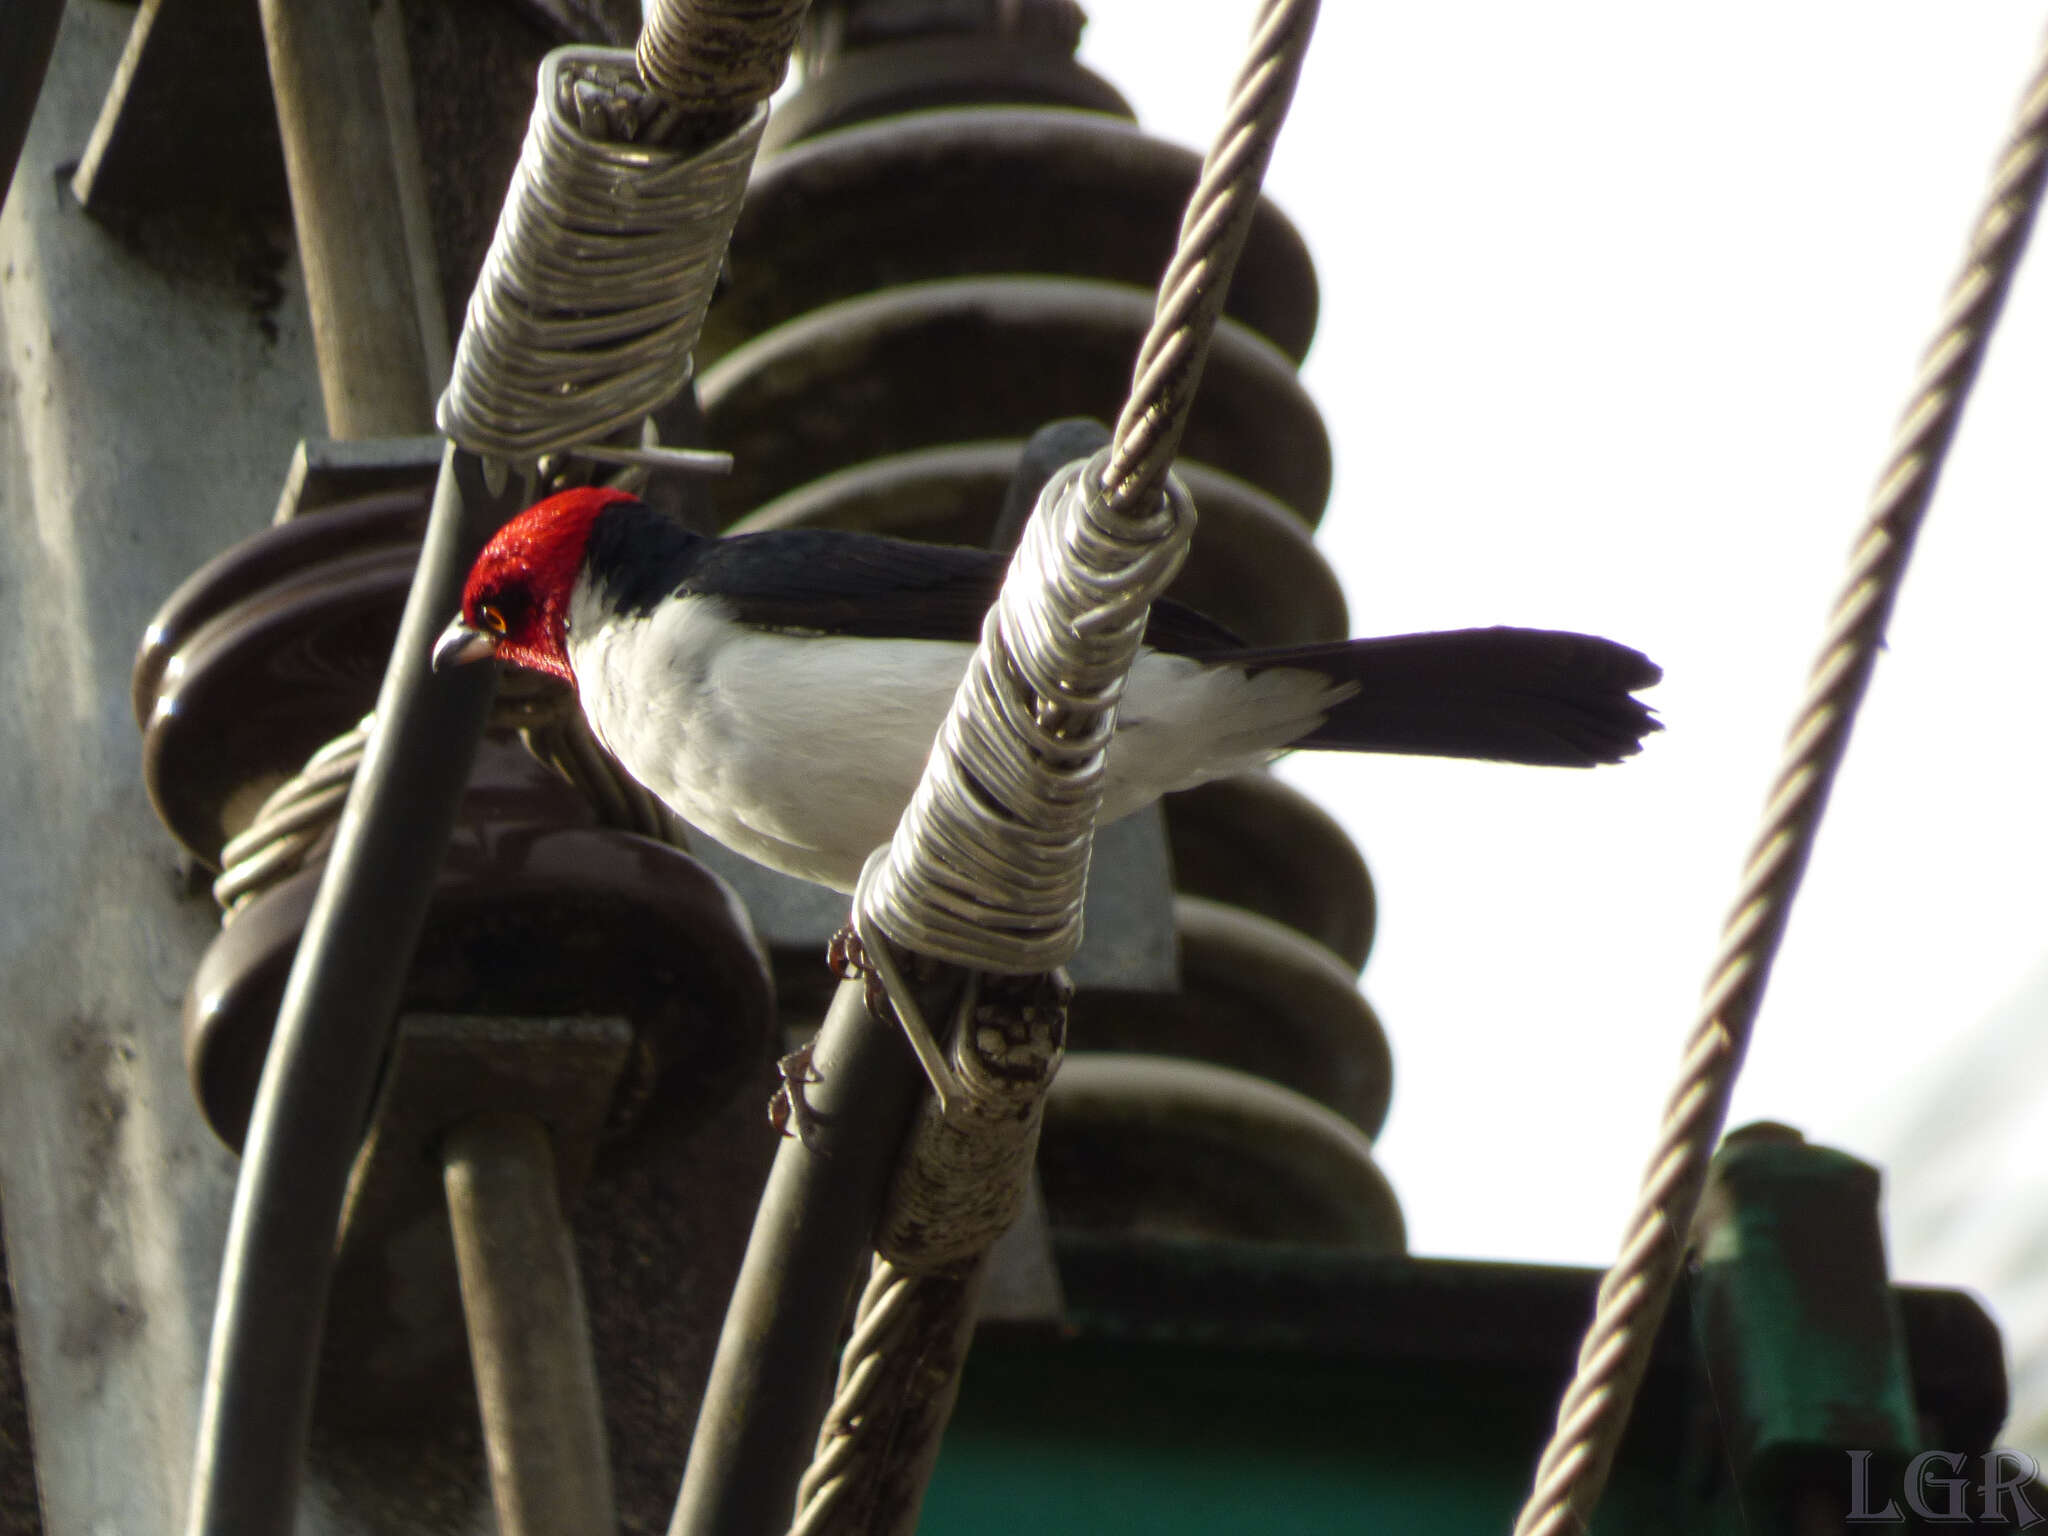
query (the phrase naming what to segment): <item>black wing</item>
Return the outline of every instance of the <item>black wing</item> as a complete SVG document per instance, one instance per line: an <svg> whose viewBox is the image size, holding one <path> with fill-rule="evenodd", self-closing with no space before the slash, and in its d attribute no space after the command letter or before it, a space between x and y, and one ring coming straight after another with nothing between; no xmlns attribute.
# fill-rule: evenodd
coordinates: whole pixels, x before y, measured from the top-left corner
<svg viewBox="0 0 2048 1536"><path fill-rule="evenodd" d="M966 547L921 543L845 531L794 529L728 537L702 547L678 591L723 598L739 621L760 627L856 636L976 642L984 616L999 592L1010 557L1006 554ZM1153 647L1178 654L1201 655L1241 648L1243 642L1223 626L1182 605L1164 599L1153 605L1145 639Z"/></svg>

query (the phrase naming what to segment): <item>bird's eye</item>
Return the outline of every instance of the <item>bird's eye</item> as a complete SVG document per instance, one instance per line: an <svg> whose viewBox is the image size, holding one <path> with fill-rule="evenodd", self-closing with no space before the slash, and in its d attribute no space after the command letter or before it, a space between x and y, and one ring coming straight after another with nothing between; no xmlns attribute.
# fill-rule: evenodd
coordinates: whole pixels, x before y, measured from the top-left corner
<svg viewBox="0 0 2048 1536"><path fill-rule="evenodd" d="M504 615L498 607L489 604L479 605L477 612L477 620L482 627L499 636L504 636L507 632L508 626Z"/></svg>

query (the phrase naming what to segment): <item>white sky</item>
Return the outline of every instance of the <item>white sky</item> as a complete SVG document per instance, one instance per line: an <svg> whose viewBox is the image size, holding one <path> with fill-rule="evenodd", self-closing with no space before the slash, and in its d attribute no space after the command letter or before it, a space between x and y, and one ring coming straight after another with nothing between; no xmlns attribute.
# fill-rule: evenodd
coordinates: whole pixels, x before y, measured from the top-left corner
<svg viewBox="0 0 2048 1536"><path fill-rule="evenodd" d="M1379 939L1364 981L1393 1041L1397 1096L1382 1147L1418 1252L1598 1263L1611 1259L1762 799L1874 478L2048 15L2048 2L1733 1L1705 9L1571 0L1423 5L1330 0L1267 186L1307 237L1322 276L1323 323L1305 375L1337 448L1337 488L1320 542L1344 581L1360 634L1504 622L1594 630L1644 648L1668 671L1654 699L1669 727L1633 765L1582 774L1412 760L1299 758L1285 772L1347 824L1371 863L1382 901ZM2048 953L2048 730L2039 707L2041 581L2048 559L2048 233L2012 299L1938 497L1759 1023L1732 1123L1774 1117L1909 1176L1894 1127L1934 1062ZM1155 0L1093 0L1083 56L1118 84L1162 137L1206 144L1249 27L1251 0L1183 8ZM2030 1147L2007 1142L1979 1170L1987 1210L2012 1201L2030 1165L2048 1164L2047 1123ZM1903 1278L1971 1282L1971 1255L1921 1244L1894 1225ZM1973 1118L1967 1089L1950 1106L1959 1138Z"/></svg>

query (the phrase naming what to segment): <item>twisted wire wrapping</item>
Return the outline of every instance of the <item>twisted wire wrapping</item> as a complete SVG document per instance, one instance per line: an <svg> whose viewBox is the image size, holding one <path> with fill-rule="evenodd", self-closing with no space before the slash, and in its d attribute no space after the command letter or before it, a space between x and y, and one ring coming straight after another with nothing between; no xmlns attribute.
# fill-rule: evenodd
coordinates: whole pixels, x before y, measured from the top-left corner
<svg viewBox="0 0 2048 1536"><path fill-rule="evenodd" d="M542 63L534 112L492 244L471 298L451 377L435 413L440 430L463 447L491 458L524 461L631 427L682 389L766 118L765 102L707 147L680 149L627 139L658 132L658 103L643 93L631 52L582 47L553 50Z"/></svg>
<svg viewBox="0 0 2048 1536"><path fill-rule="evenodd" d="M1681 1070L1618 1259L1606 1277L1529 1496L1514 1528L1516 1536L1552 1536L1585 1531L1604 1485L1671 1290L1775 954L1921 523L2031 228L2048 174L2048 39L2044 41L1972 234L1966 262L1945 299L1938 334L1926 353L1876 487L1776 777L1685 1048Z"/></svg>
<svg viewBox="0 0 2048 1536"><path fill-rule="evenodd" d="M922 954L983 970L1025 975L1063 965L1078 944L1088 857L1117 703L1140 641L1150 603L1179 570L1195 520L1193 504L1176 481L1151 515L1111 521L1093 479L1107 452L1085 465L1069 465L1050 481L1027 528L915 794L884 857L865 870L855 903L896 942Z"/></svg>
<svg viewBox="0 0 2048 1536"><path fill-rule="evenodd" d="M300 773L285 781L264 800L248 827L227 842L222 851L222 872L212 887L225 926L233 921L248 904L323 856L328 838L346 802L375 718L372 714L316 750ZM492 723L498 729L517 729L531 752L581 792L602 825L663 841L674 841L676 829L657 799L626 774L595 740L570 694L553 685L525 688L509 679L494 707Z"/></svg>
<svg viewBox="0 0 2048 1536"><path fill-rule="evenodd" d="M687 110L706 113L738 110L770 97L783 80L809 0L658 0L648 11L636 51L639 70L648 87Z"/></svg>

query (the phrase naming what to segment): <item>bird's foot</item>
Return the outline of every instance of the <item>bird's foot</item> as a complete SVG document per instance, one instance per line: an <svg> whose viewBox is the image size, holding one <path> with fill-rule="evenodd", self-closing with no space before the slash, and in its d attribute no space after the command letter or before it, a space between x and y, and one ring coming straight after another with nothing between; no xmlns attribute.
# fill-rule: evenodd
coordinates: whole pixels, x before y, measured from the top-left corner
<svg viewBox="0 0 2048 1536"><path fill-rule="evenodd" d="M828 942L826 958L828 969L842 980L863 980L866 1007L875 1018L887 1020L894 1016L879 972L869 958L851 921L838 930Z"/></svg>
<svg viewBox="0 0 2048 1536"><path fill-rule="evenodd" d="M842 980L850 980L873 974L873 968L867 958L861 941L850 920L833 934L827 945L826 962L828 969Z"/></svg>
<svg viewBox="0 0 2048 1536"><path fill-rule="evenodd" d="M813 1045L807 1043L782 1057L777 1064L782 1081L771 1097L767 1111L770 1124L783 1137L793 1136L806 1149L817 1151L814 1139L818 1121L818 1114L807 1101L807 1085L821 1080L813 1065Z"/></svg>

